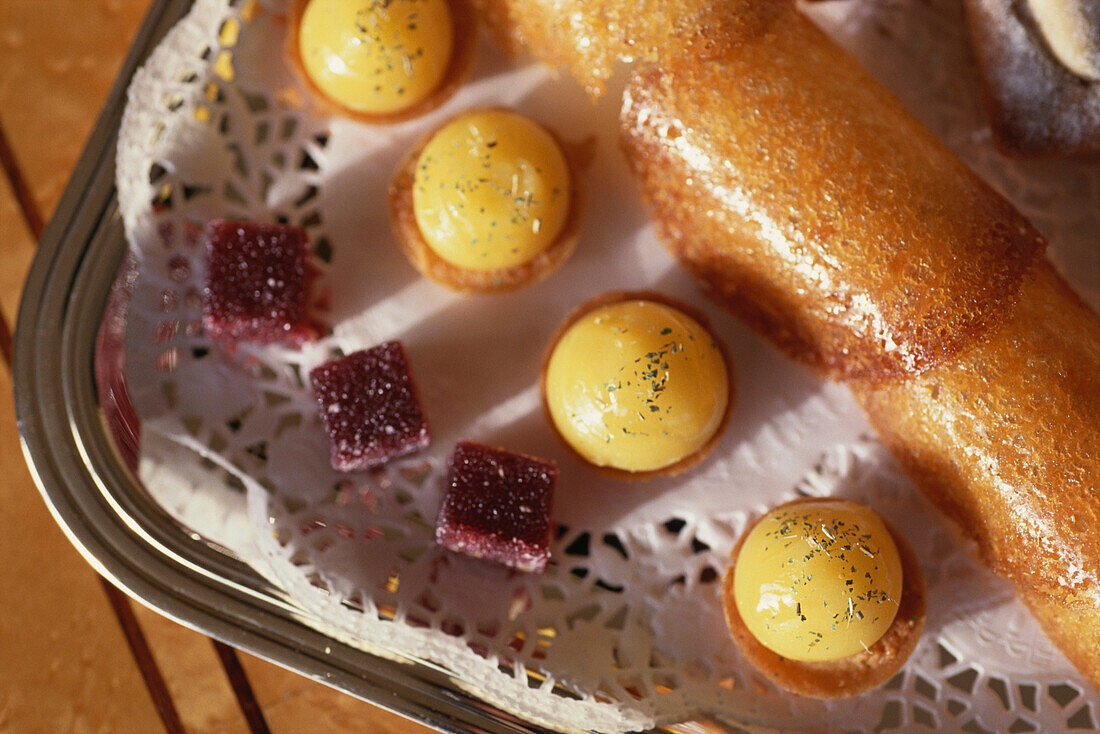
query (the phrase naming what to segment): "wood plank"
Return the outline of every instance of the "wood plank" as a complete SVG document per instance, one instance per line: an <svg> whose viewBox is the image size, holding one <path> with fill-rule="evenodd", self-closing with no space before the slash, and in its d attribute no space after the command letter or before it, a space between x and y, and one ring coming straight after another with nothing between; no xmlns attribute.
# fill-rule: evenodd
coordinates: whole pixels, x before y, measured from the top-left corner
<svg viewBox="0 0 1100 734"><path fill-rule="evenodd" d="M57 202L150 0L0 0L0 120L39 211L48 219Z"/></svg>
<svg viewBox="0 0 1100 734"><path fill-rule="evenodd" d="M13 327L17 311L24 281L35 251L36 239L30 231L22 210L9 180L0 171L0 310L7 319L7 324ZM0 147L4 143L0 139Z"/></svg>
<svg viewBox="0 0 1100 734"><path fill-rule="evenodd" d="M0 457L18 467L24 480L0 487L0 500L17 491L27 506L0 515L0 552L20 559L26 575L41 567L42 554L25 552L41 535L47 558L65 556L66 575L43 578L8 574L0 583L0 608L6 608L9 589L26 591L25 607L5 609L0 618L0 731L84 731L76 719L58 719L66 705L97 723L86 730L161 731L161 726L101 590L95 595L97 577L65 540L41 503L17 453L10 403L10 378L6 386L0 381L7 403L0 403ZM12 321L37 237L26 233L28 219L37 229L53 210L150 0L0 0L0 123L9 144L11 162L26 183L27 201L21 211L9 186L0 195L0 310ZM240 732L249 730L210 640L136 604L131 606L184 725L188 732ZM382 734L423 734L424 727L244 653L240 661L271 731L378 732ZM24 629L24 616L51 620L50 605L68 598L74 600L74 640L62 634L49 649L27 648L27 657L7 655L9 630ZM65 677L51 685L48 674L34 679L34 659L50 660L52 668L69 672L77 682L89 678L87 698L64 687ZM25 516L34 518L33 532L7 533L5 525ZM99 638L110 640L108 656L100 674L97 645ZM73 597L86 591L68 577L82 577L94 600ZM35 711L55 718L29 718Z"/></svg>
<svg viewBox="0 0 1100 734"><path fill-rule="evenodd" d="M211 638L187 628L139 604L133 604L134 612L142 628L186 730L190 734L246 734L250 731L216 654Z"/></svg>
<svg viewBox="0 0 1100 734"><path fill-rule="evenodd" d="M253 734L269 734L270 730L268 726L263 712L256 699L253 688L241 663L238 652L233 648L219 641L215 641L214 646L240 704L243 713Z"/></svg>
<svg viewBox="0 0 1100 734"><path fill-rule="evenodd" d="M105 579L100 579L101 584L129 647L132 655L142 675L143 680L161 720L168 734L184 734L183 725L174 703L154 660L144 633L134 614L130 601L126 594Z"/></svg>
<svg viewBox="0 0 1100 734"><path fill-rule="evenodd" d="M433 730L375 706L335 690L249 654L241 653L240 659L273 734L290 734L307 731L334 732L370 732L374 734L426 734Z"/></svg>
<svg viewBox="0 0 1100 734"><path fill-rule="evenodd" d="M154 732L165 730L101 586L100 578L77 553L51 518L24 466L12 419L10 372L0 365L0 412L5 417L0 425L0 461L6 472L6 481L0 484L0 499L5 509L0 516L0 552L6 560L4 573L0 577L0 650L0 730L16 732L132 731Z"/></svg>
<svg viewBox="0 0 1100 734"><path fill-rule="evenodd" d="M186 730L198 734L205 732L245 732L249 729L209 638L185 628L140 605L132 605ZM325 723L322 732L360 731L367 725L384 734L407 734L426 732L426 728L259 659L242 654L242 662L260 707L272 730L277 733L298 731L297 725L316 719ZM34 241L28 232L7 181L0 178L0 254L0 307L6 315L17 301L17 295L34 250ZM4 706L0 704L0 731L4 723ZM111 627L110 619L102 617L102 626ZM6 427L13 421L5 416L0 420ZM75 559L74 564L83 565L83 559ZM50 519L51 530L59 532ZM0 672L0 681L7 680Z"/></svg>
<svg viewBox="0 0 1100 734"><path fill-rule="evenodd" d="M118 731L165 731L97 574L74 549L50 515L26 468L16 428L10 370L0 363L0 463L6 478L0 485L0 556L5 562L0 585L0 731L37 732ZM8 181L0 176L0 252L27 249L32 239L18 213ZM5 281L2 302L6 313L11 297L10 281Z"/></svg>
<svg viewBox="0 0 1100 734"><path fill-rule="evenodd" d="M132 37L150 0L118 0L39 3L32 0L6 0L0 4L0 119L8 155L4 163L10 174L23 178L25 196L17 197L6 179L0 204L0 311L13 322L27 269L34 254L37 232L28 234L27 227L39 229L57 202ZM127 600L125 612L134 616L181 722L188 732L248 732L243 716L209 639ZM97 615L96 620L105 632L119 633L112 618ZM37 701L33 692L26 692L29 703ZM80 561L89 576L95 573ZM125 712L125 698L118 702ZM128 654L124 644L118 653Z"/></svg>

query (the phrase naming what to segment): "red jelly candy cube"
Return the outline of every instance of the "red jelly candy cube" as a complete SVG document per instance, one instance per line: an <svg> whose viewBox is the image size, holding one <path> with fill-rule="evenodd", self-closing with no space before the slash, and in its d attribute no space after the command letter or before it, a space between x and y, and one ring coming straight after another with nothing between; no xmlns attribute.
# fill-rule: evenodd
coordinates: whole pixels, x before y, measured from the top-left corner
<svg viewBox="0 0 1100 734"><path fill-rule="evenodd" d="M429 428L416 394L405 349L400 342L393 341L322 363L310 372L311 385L332 444L331 463L337 471L354 471L368 469L396 457L414 452L428 445L430 438Z"/></svg>
<svg viewBox="0 0 1100 734"><path fill-rule="evenodd" d="M558 471L555 465L548 461L471 442L459 442L450 460L448 485L436 528L436 540L448 550L494 561L522 571L535 572L544 570L550 557L549 545L552 526L550 515Z"/></svg>
<svg viewBox="0 0 1100 734"><path fill-rule="evenodd" d="M308 261L309 241L307 233L298 226L214 220L208 224L205 239L206 283L204 291L204 328L211 338L231 344L240 341L260 343L280 343L295 347L316 338L317 331L308 314L309 291L314 272Z"/></svg>

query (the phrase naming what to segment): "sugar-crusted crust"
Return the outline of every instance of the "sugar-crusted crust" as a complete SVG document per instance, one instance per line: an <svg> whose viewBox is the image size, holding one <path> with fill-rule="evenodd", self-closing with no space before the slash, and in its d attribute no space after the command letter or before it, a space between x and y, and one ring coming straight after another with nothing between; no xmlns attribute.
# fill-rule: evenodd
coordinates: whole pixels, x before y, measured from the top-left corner
<svg viewBox="0 0 1100 734"><path fill-rule="evenodd" d="M566 145L552 130L547 130L562 149L569 171L571 191L568 215L555 241L548 247L529 260L514 266L490 271L478 271L460 267L440 258L422 236L413 211L413 186L417 160L424 148L436 132L452 120L447 120L422 138L401 161L389 186L388 199L390 218L400 247L413 266L426 277L456 291L475 293L501 293L516 290L544 279L566 261L575 249L582 216L581 173L586 162L587 145ZM479 110L465 110L463 115ZM484 111L494 108L480 108Z"/></svg>
<svg viewBox="0 0 1100 734"><path fill-rule="evenodd" d="M766 34L774 19L793 3L789 0L640 0L628 3L617 0L471 0L500 46L514 55L526 50L553 68L564 68L594 96L602 95L618 63L682 56L706 61L715 49Z"/></svg>
<svg viewBox="0 0 1100 734"><path fill-rule="evenodd" d="M928 496L976 539L989 566L1011 579L1050 637L1100 690L1100 484L1100 318L1077 298L1042 257L1045 242L1022 216L970 172L845 53L781 1L769 6L780 11L757 34L712 34L706 57L677 45L667 54L626 54L645 63L635 70L624 99L623 145L668 247L713 295L789 354L828 376L847 380L882 437ZM504 7L493 22L512 45L526 48L554 66L564 65L587 86L606 78L604 58L624 60L621 33L649 34L627 40L645 52L665 36L644 22L618 25L614 34L553 16L572 5L551 0L503 0L480 0ZM1029 106L1010 113L1015 140L999 139L1006 151L1031 154L1083 150L1081 142L1100 142L1100 123L1082 118L1074 98L1098 84L1059 81L1057 68L1049 80L1064 96L1022 95ZM789 265L771 257L764 224L780 229L801 221L806 237L835 234L838 222L858 237L872 236L839 262L828 247L818 257L859 300L816 290L820 277L792 283ZM1021 26L1008 9L1012 0L967 0L967 10L994 13L975 38L979 60L1008 83L1019 80L994 30ZM876 328L851 331L849 303L871 300L866 316L885 315L888 339ZM906 241L916 277L905 287L905 258L883 267L880 247ZM599 0L593 12L621 13L634 6L621 0ZM1051 136L1050 111L1078 137ZM713 105L686 122L681 107ZM712 178L712 160L727 166L724 181ZM896 197L902 208L884 207L883 192ZM988 239L974 238L972 226L987 225ZM717 63L723 46L735 64ZM840 148L826 138L833 133L848 141ZM843 236L835 242L843 248L854 241ZM706 23L694 23L693 30L706 34ZM849 214L829 222L846 205Z"/></svg>
<svg viewBox="0 0 1100 734"><path fill-rule="evenodd" d="M1100 319L1046 263L1026 285L1016 311L982 341L956 359L913 379L890 385L852 385L854 394L884 441L935 504L975 540L986 565L1012 581L1053 639L1091 680L1100 687L1100 626L1100 440Z"/></svg>
<svg viewBox="0 0 1100 734"><path fill-rule="evenodd" d="M722 585L722 603L729 631L744 657L767 677L785 690L803 696L821 699L850 697L874 688L890 679L902 666L915 648L923 629L926 610L926 592L923 572L912 548L904 537L884 518L884 522L898 549L902 567L903 589L894 621L881 638L867 650L835 661L817 662L796 661L781 656L762 645L747 628L737 610L733 584L736 559L745 540L756 523L747 527L732 552L730 565L724 575ZM835 500L829 497L802 499L780 505Z"/></svg>
<svg viewBox="0 0 1100 734"><path fill-rule="evenodd" d="M1045 240L1014 208L964 165L851 58L802 15L792 10L770 38L743 44L705 65L685 57L636 68L626 86L619 139L664 244L713 297L790 355L834 379L894 379L918 373L964 349L1011 308L1023 279L1046 246Z"/></svg>
<svg viewBox="0 0 1100 734"><path fill-rule="evenodd" d="M672 476L683 473L701 462L713 449L726 429L736 402L736 373L726 345L714 332L706 315L692 306L652 291L612 291L600 295L575 308L562 322L550 340L543 357L539 381L540 396L544 417L558 442L576 459L586 464L599 474L621 480L646 480L662 476ZM680 311L694 320L712 337L725 363L729 384L727 404L720 422L714 433L702 447L677 462L661 468L647 471L631 471L593 464L573 448L561 433L552 417L546 395L546 377L551 356L558 342L570 327L586 314L598 307L630 300L644 300L664 305Z"/></svg>
<svg viewBox="0 0 1100 734"><path fill-rule="evenodd" d="M478 35L476 19L466 0L447 0L454 26L453 32L454 44L449 64L435 90L421 101L407 108L390 113L374 114L348 108L330 97L320 90L305 71L300 55L298 39L301 16L310 0L294 0L287 15L287 32L284 53L295 76L309 91L316 105L323 111L374 124L386 124L399 122L420 116L437 107L449 98L464 83L473 60Z"/></svg>
<svg viewBox="0 0 1100 734"><path fill-rule="evenodd" d="M1056 645L1096 689L1100 691L1100 608L1094 607L1080 608L1062 603L1055 599L1033 590L1021 589L1019 595L1045 631Z"/></svg>

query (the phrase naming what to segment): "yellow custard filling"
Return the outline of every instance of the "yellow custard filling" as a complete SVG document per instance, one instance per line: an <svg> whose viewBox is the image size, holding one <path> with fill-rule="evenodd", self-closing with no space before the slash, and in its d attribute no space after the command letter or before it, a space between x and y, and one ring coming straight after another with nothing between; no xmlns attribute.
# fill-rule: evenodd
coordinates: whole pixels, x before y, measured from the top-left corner
<svg viewBox="0 0 1100 734"><path fill-rule="evenodd" d="M454 120L435 133L417 159L413 185L413 213L424 242L442 259L461 268L482 271L500 270L525 263L555 243L569 215L571 188L569 169L559 145L547 131L529 119L509 111L493 110L468 113Z"/></svg>
<svg viewBox="0 0 1100 734"><path fill-rule="evenodd" d="M902 590L902 567L897 547L881 518L870 508L840 499L788 505L774 510L759 521L747 536L738 555L734 571L734 593L737 610L747 628L761 644L783 657L801 661L833 661L868 649L889 629L896 615Z"/></svg>
<svg viewBox="0 0 1100 734"><path fill-rule="evenodd" d="M545 395L551 418L563 439L591 464L633 472L654 471L674 464L702 449L721 427L728 403L730 383L724 356L710 334L696 320L665 304L644 300L630 300L597 307L574 322L555 344L546 368Z"/></svg>
<svg viewBox="0 0 1100 734"><path fill-rule="evenodd" d="M305 72L322 93L346 108L368 114L389 114L399 112L424 100L438 87L450 63L454 42L453 20L446 0L310 0L301 15L298 33L299 54Z"/></svg>

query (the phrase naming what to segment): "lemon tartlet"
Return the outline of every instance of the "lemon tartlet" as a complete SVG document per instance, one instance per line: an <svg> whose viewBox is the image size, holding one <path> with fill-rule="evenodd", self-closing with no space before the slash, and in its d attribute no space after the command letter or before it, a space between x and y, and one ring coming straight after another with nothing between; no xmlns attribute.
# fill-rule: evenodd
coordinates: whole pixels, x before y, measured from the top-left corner
<svg viewBox="0 0 1100 734"><path fill-rule="evenodd" d="M733 371L723 346L712 333L706 318L689 307L651 293L609 293L585 304L568 317L555 336L545 358L540 382L545 413L556 434L575 455L607 475L631 479L678 473L697 463L712 449L728 420L734 401Z"/></svg>
<svg viewBox="0 0 1100 734"><path fill-rule="evenodd" d="M747 659L783 689L812 698L836 698L855 695L885 682L903 665L919 639L925 614L924 576L910 546L887 521L865 505L833 498L808 498L781 505L757 520L742 536L733 552L733 562L723 580L723 604L731 635Z"/></svg>
<svg viewBox="0 0 1100 734"><path fill-rule="evenodd" d="M497 292L517 289L545 277L569 257L575 245L579 214L576 176L564 149L552 133L529 118L512 111L494 108L469 111L449 120L417 145L400 165L389 189L390 212L398 242L412 264L424 275L455 290L470 292Z"/></svg>
<svg viewBox="0 0 1100 734"><path fill-rule="evenodd" d="M418 115L438 105L457 88L472 56L472 39L476 36L464 5L458 0L297 0L293 10L288 50L296 70L316 97L343 114L371 122L397 121Z"/></svg>

